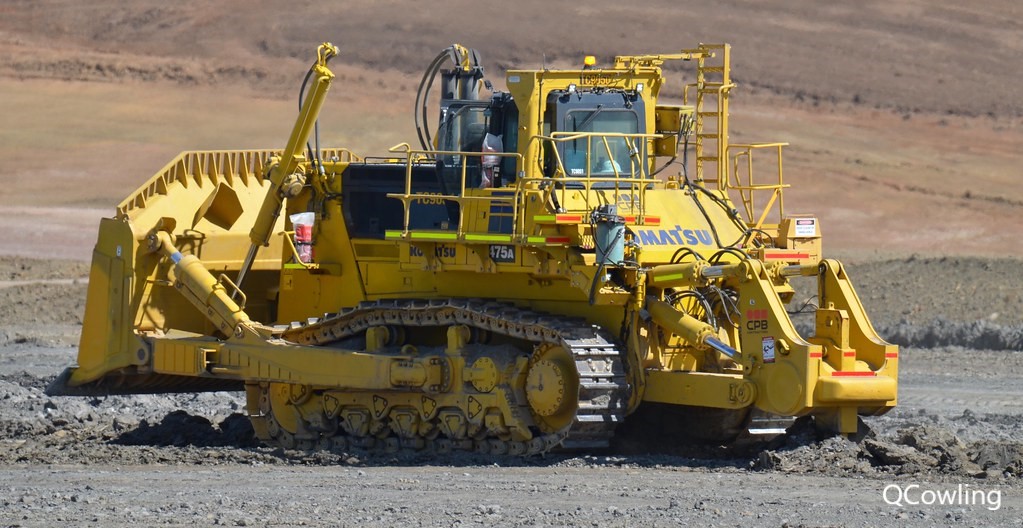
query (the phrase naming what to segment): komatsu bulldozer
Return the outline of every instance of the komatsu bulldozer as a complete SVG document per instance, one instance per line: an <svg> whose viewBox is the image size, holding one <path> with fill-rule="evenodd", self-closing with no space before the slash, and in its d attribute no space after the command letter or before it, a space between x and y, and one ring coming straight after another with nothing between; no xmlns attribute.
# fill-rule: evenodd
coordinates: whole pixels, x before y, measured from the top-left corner
<svg viewBox="0 0 1023 528"><path fill-rule="evenodd" d="M284 150L184 152L125 199L101 224L92 264L78 360L49 387L52 394L81 395L245 390L248 414L258 439L269 445L301 449L466 450L526 456L557 448L600 449L631 416L643 415L694 438L729 444L763 424L809 415L820 430L856 434L860 415L882 414L896 405L898 349L877 336L840 262L823 258L819 218L783 208L782 143L738 144L729 142L730 46L704 45L674 53L617 57L605 66L588 57L578 69L507 70L503 92L486 80L478 51L454 44L433 59L420 82L414 108L418 148L404 142L378 157L362 157L345 148L320 148L316 121L334 77L328 65L339 49L324 43L302 84L299 115ZM815 320L800 333L787 312L803 279L816 291ZM669 84L665 72L676 72L690 81Z"/></svg>

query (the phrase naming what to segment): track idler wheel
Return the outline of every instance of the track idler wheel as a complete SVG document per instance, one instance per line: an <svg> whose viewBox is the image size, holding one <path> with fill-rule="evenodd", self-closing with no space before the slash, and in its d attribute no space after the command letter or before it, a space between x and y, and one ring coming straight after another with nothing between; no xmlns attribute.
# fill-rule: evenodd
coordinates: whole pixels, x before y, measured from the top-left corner
<svg viewBox="0 0 1023 528"><path fill-rule="evenodd" d="M530 360L526 378L526 396L535 422L543 432L550 433L561 431L571 426L578 410L579 378L572 355L560 346L545 344L538 346Z"/></svg>
<svg viewBox="0 0 1023 528"><path fill-rule="evenodd" d="M310 434L306 430L302 415L298 407L309 401L312 394L306 386L283 383L270 383L264 390L260 404L262 414L267 417L267 431L270 437L270 441L288 449L299 448L305 448L306 442L312 448L312 443L307 441Z"/></svg>

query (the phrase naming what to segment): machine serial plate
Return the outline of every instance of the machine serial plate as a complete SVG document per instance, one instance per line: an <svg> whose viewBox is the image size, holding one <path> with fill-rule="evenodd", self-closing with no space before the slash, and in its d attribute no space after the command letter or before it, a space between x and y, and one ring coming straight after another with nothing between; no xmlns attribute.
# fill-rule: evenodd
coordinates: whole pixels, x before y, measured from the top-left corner
<svg viewBox="0 0 1023 528"><path fill-rule="evenodd" d="M494 262L503 263L513 263L516 259L516 249L514 245L496 244L491 244L489 252L490 257Z"/></svg>

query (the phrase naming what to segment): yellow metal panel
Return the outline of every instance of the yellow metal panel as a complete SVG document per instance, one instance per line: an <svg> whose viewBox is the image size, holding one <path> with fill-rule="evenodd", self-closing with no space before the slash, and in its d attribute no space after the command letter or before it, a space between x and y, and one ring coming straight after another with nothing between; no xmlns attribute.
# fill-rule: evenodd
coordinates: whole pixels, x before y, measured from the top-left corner
<svg viewBox="0 0 1023 528"><path fill-rule="evenodd" d="M675 372L656 370L649 370L646 374L647 383L643 397L644 401L674 404L736 409L750 405L756 397L756 387L738 375L719 374L696 372Z"/></svg>
<svg viewBox="0 0 1023 528"><path fill-rule="evenodd" d="M630 228L635 234L635 240L642 248L643 261L653 263L668 262L680 246L686 246L707 257L718 249L714 235L715 229L722 244L731 244L740 238L743 234L730 219L726 210L703 194L689 195L682 189L651 189L644 192L643 199L645 214L659 217L659 225L643 225ZM618 212L624 215L638 199L633 193L624 193L619 196L619 203L625 207ZM693 201L698 199L707 214L706 218ZM579 199L575 199L568 207L575 206Z"/></svg>
<svg viewBox="0 0 1023 528"><path fill-rule="evenodd" d="M399 246L392 242L366 241L359 240L353 243L353 247L359 259L383 259L396 260L399 256Z"/></svg>
<svg viewBox="0 0 1023 528"><path fill-rule="evenodd" d="M136 245L128 223L111 219L102 219L100 225L100 235L94 250L78 357L78 366L68 383L72 386L94 380L111 371L137 363L136 347L132 346L136 341L130 330L134 316L128 312L133 284L133 268Z"/></svg>
<svg viewBox="0 0 1023 528"><path fill-rule="evenodd" d="M212 349L208 348L208 343L200 344L193 341L180 341L168 339L154 341L153 347L153 370L158 373L195 376L205 372L207 355Z"/></svg>
<svg viewBox="0 0 1023 528"><path fill-rule="evenodd" d="M694 110L693 106L673 105L657 105L655 109L655 129L658 133L671 134L665 137L654 140L654 155L665 157L672 157L678 154L677 150L679 142L678 134L682 127L685 116L692 115Z"/></svg>
<svg viewBox="0 0 1023 528"><path fill-rule="evenodd" d="M318 317L325 313L338 311L342 307L355 305L364 298L361 283L354 289L354 274L340 276L318 273L313 270L295 269L287 270L281 292L278 311L278 321L284 323L303 320L309 317Z"/></svg>
<svg viewBox="0 0 1023 528"><path fill-rule="evenodd" d="M897 392L897 384L895 379L885 376L843 376L839 377L833 376L823 376L818 380L817 391L817 398L822 402L849 403L877 403L895 400Z"/></svg>
<svg viewBox="0 0 1023 528"><path fill-rule="evenodd" d="M362 273L365 281L367 297L371 299L392 296L422 296L432 294L436 291L432 272L422 272L420 264L407 266L415 271L403 269L399 263L389 263L379 262L363 265Z"/></svg>

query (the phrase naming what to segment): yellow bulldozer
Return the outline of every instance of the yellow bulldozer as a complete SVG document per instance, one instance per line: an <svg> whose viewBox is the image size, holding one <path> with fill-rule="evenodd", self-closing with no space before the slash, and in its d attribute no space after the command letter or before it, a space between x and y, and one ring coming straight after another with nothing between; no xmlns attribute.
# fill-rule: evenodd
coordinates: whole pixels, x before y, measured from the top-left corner
<svg viewBox="0 0 1023 528"><path fill-rule="evenodd" d="M184 152L121 203L113 217L102 220L92 265L78 360L51 384L50 394L81 395L244 390L254 432L265 444L298 449L466 450L526 456L557 448L596 449L607 446L618 428L640 413L702 439L726 444L800 416L812 416L818 428L842 434L856 434L860 415L882 414L896 405L898 349L877 336L841 264L821 256L821 224L815 216L784 211L781 143L729 143L730 47L707 44L674 53L617 57L601 66L590 56L576 69L509 70L501 92L485 79L478 51L452 44L432 61L420 81L414 109L419 148L403 142L379 157L361 157L346 148L320 148L316 122L334 77L328 65L339 49L323 43L302 85L300 113L284 150ZM817 305L812 332L798 332L787 311L803 279L816 282ZM665 64L692 81L668 85ZM767 170L755 176L753 158L766 159Z"/></svg>

